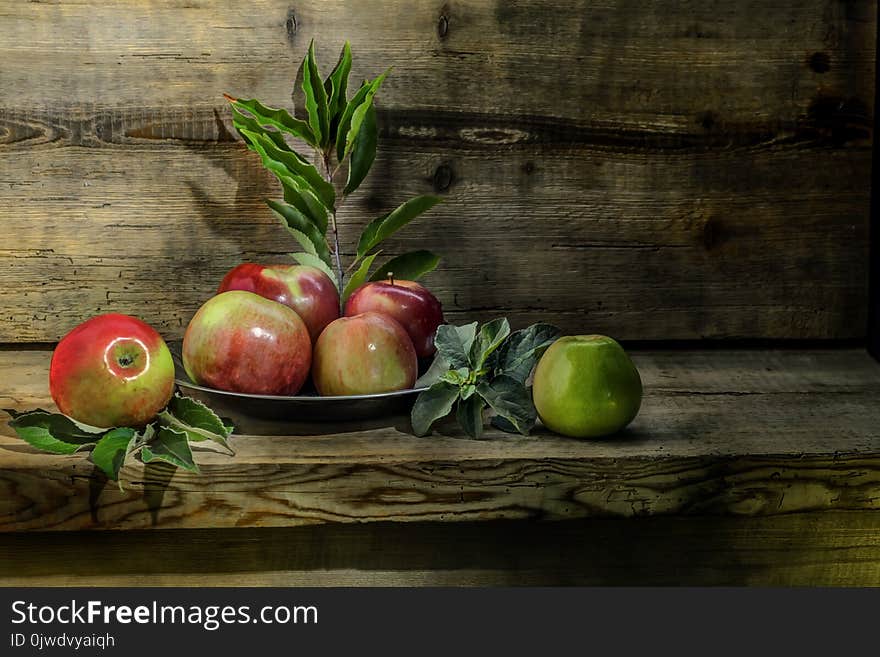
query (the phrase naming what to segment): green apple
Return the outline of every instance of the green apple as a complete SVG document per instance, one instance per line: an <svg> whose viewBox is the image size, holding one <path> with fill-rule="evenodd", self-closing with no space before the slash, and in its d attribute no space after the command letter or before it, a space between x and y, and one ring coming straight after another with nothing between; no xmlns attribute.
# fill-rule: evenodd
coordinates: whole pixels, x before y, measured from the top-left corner
<svg viewBox="0 0 880 657"><path fill-rule="evenodd" d="M547 349L535 369L533 387L533 399L541 420L547 428L564 435L579 438L600 437L618 432L634 419L640 407L642 395L642 385L638 371L620 344L610 337L599 335L563 336Z"/></svg>

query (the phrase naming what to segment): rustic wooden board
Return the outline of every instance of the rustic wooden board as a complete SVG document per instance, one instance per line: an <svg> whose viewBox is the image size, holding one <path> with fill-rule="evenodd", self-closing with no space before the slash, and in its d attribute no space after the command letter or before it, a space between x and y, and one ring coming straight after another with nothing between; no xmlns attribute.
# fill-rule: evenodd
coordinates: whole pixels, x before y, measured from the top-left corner
<svg viewBox="0 0 880 657"><path fill-rule="evenodd" d="M569 332L600 331L628 339L711 338L863 338L867 319L868 223L874 82L876 5L866 0L845 3L726 0L714 3L526 2L385 3L383 11L356 2L154 3L0 4L0 86L12 91L0 108L0 224L6 239L0 250L0 342L52 342L91 313L110 311L137 313L173 339L230 266L243 259L276 260L291 248L260 202L276 188L241 144L234 142L220 94L225 91L288 106L296 64L313 36L328 63L345 35L354 44L357 78L396 66L380 97L381 153L361 196L342 213L350 250L356 227L415 193L438 192L448 201L389 245L391 253L424 246L446 255L443 267L428 279L454 321L508 315L518 325L539 319L556 321Z"/></svg>
<svg viewBox="0 0 880 657"><path fill-rule="evenodd" d="M134 464L123 469L124 493L98 475L82 455L63 457L39 454L4 430L0 439L0 531L289 526L334 523L563 519L606 516L730 515L751 517L846 510L880 510L880 368L863 350L769 351L640 352L635 355L648 391L641 414L629 431L612 441L578 441L540 432L529 438L490 432L484 440L469 440L448 424L428 439L411 436L404 417L388 428L325 427L334 433L281 436L235 436L235 458L201 448L196 454L203 473L196 475ZM47 351L0 352L0 377L19 383L13 393L0 395L2 407L44 404Z"/></svg>
<svg viewBox="0 0 880 657"><path fill-rule="evenodd" d="M832 512L764 517L657 517L633 519L603 518L555 523L506 522L331 525L303 528L50 533L0 534L0 586L462 586L575 585L880 586L880 511Z"/></svg>

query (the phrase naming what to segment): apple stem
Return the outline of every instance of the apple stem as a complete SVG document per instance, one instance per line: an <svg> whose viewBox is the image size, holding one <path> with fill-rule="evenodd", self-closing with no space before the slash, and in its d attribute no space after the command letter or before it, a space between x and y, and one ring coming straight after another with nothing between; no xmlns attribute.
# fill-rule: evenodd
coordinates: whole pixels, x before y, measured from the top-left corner
<svg viewBox="0 0 880 657"><path fill-rule="evenodd" d="M387 272L388 280L389 278L389 283L392 285L394 285L394 273L392 272Z"/></svg>

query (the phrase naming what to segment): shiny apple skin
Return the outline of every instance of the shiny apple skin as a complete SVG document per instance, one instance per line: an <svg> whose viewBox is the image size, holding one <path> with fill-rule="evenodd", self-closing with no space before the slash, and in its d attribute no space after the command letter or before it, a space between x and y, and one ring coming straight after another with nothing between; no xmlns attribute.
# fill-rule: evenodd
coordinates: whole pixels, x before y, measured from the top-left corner
<svg viewBox="0 0 880 657"><path fill-rule="evenodd" d="M340 304L338 292L332 280L318 268L302 265L264 265L249 263L244 263L230 270L219 285L218 293L235 290L248 291L283 304L293 309L307 326L313 343L328 324L340 316Z"/></svg>
<svg viewBox="0 0 880 657"><path fill-rule="evenodd" d="M247 291L228 291L212 297L195 314L185 332L182 353L185 370L193 382L212 388L243 393L273 395L294 395L300 390L308 375L311 362L312 346L306 325L296 313L287 306Z"/></svg>
<svg viewBox="0 0 880 657"><path fill-rule="evenodd" d="M614 434L622 430L636 417L641 405L643 390L639 372L629 356L618 342L608 336L594 335L564 336L552 344L543 355L535 368L533 384L533 399L540 417L545 426L555 432L575 438L597 438Z"/></svg>
<svg viewBox="0 0 880 657"><path fill-rule="evenodd" d="M371 311L389 315L402 325L409 335L419 358L429 358L435 353L434 336L438 326L444 322L442 306L437 298L423 286L413 281L395 279L368 283L355 290L346 303L344 316L352 316Z"/></svg>
<svg viewBox="0 0 880 657"><path fill-rule="evenodd" d="M322 333L315 346L312 376L316 388L322 396L374 394L413 388L417 376L418 362L412 342L404 328L390 316L373 311L350 317L342 317L331 323Z"/></svg>
<svg viewBox="0 0 880 657"><path fill-rule="evenodd" d="M167 345L156 330L137 318L120 314L104 314L90 319L73 329L60 341L53 354L50 366L49 381L50 393L58 409L64 414L82 423L101 428L128 426L140 427L152 420L168 403L174 391L174 363Z"/></svg>

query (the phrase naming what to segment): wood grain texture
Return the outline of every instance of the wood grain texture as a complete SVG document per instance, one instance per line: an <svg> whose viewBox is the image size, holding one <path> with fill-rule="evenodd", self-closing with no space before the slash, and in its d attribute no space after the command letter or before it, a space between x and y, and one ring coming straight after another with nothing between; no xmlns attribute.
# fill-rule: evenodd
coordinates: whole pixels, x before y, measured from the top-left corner
<svg viewBox="0 0 880 657"><path fill-rule="evenodd" d="M714 515L755 517L848 510L880 510L880 368L864 351L830 350L822 351L762 351L642 352L635 354L648 392L636 423L612 441L575 441L540 431L530 438L490 432L484 440L468 440L450 423L426 439L411 436L405 417L388 427L367 429L340 425L327 426L324 433L292 429L287 436L234 436L235 458L201 448L196 456L203 473L196 475L132 463L123 470L124 493L103 479L82 455L64 457L41 454L16 439L7 427L0 438L0 531L289 526L335 523L452 521L459 522L505 519L563 519L612 516ZM0 372L7 380L24 382L19 391L0 397L2 405L46 404L44 385L48 352L0 352Z"/></svg>
<svg viewBox="0 0 880 657"><path fill-rule="evenodd" d="M554 321L570 332L599 331L626 339L715 338L863 338L867 319L868 219L874 90L876 3L723 0L715 3L529 2L438 2L386 3L384 11L356 2L156 3L0 3L0 86L13 91L0 108L0 229L7 238L0 249L0 342L54 341L91 313L114 311L138 314L171 338L179 336L195 309L215 288L226 269L242 260L279 260L292 247L260 201L278 192L251 154L232 138L222 91L289 106L297 62L314 36L326 63L346 36L355 50L354 80L394 65L395 70L380 95L380 155L362 193L343 210L344 248L351 251L358 227L415 193L440 193L448 201L388 245L390 255L418 246L445 254L443 266L428 279L454 322L508 315L517 326L540 319Z"/></svg>
<svg viewBox="0 0 880 657"><path fill-rule="evenodd" d="M0 534L0 586L476 586L569 585L880 586L880 512L830 512L768 517L648 517L636 519L602 518L554 523L511 522L330 525L303 528L47 533ZM71 565L71 554L77 554L76 567Z"/></svg>

